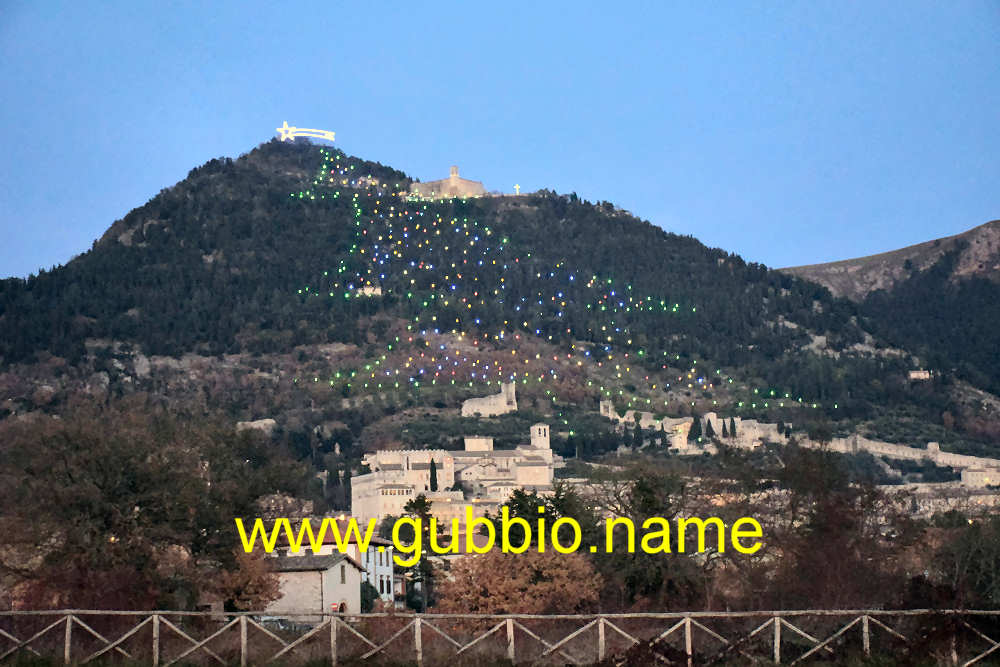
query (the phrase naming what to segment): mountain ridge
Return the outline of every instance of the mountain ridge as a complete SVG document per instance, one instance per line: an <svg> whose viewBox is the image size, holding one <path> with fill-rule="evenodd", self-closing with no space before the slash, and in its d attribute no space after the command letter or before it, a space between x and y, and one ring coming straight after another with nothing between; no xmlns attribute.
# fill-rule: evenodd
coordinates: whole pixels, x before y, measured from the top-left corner
<svg viewBox="0 0 1000 667"><path fill-rule="evenodd" d="M960 246L965 246L954 274L956 279L973 276L1000 277L1000 220L992 220L955 235L939 238L881 253L830 262L781 268L777 270L825 285L835 296L844 296L858 302L876 290L890 290L913 273L930 268L946 254Z"/></svg>
<svg viewBox="0 0 1000 667"><path fill-rule="evenodd" d="M112 224L90 250L63 266L30 278L0 280L0 397L7 415L59 410L69 401L92 390L104 398L145 391L244 421L270 418L316 460L316 439L371 444L409 442L404 423L377 442L365 434L386 416L421 408L456 410L463 398L495 392L501 381L519 381L518 399L540 418L562 421L565 432L598 432L594 417L599 399L676 417L712 411L775 422L831 420L845 430L870 421L872 437L888 437L877 419L896 414L915 423L896 438L940 428L942 412L964 410L947 379L919 388L907 386L907 373L917 363L909 352L886 354L896 343L872 324L864 309L821 286L668 232L611 204L543 191L515 196L428 200L407 197L411 177L396 169L317 145L270 141L235 159L213 159ZM981 453L981 443L957 446ZM932 437L948 444L948 431Z"/></svg>

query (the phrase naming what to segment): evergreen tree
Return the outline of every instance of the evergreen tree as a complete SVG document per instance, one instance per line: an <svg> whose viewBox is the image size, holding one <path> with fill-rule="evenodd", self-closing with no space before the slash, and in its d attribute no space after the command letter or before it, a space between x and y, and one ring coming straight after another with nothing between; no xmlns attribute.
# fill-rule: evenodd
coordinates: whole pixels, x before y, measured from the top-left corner
<svg viewBox="0 0 1000 667"><path fill-rule="evenodd" d="M702 428L700 418L696 413L693 417L691 429L689 429L688 438L689 441L696 441L700 439L702 435Z"/></svg>
<svg viewBox="0 0 1000 667"><path fill-rule="evenodd" d="M729 431L730 437L737 437L737 431L734 417L730 417L729 426Z"/></svg>
<svg viewBox="0 0 1000 667"><path fill-rule="evenodd" d="M711 421L707 419L705 425L705 430L704 434L707 439L713 439L716 435L713 427Z"/></svg>
<svg viewBox="0 0 1000 667"><path fill-rule="evenodd" d="M437 469L435 460L432 458L430 462L430 476L429 481L430 491L438 491L438 486Z"/></svg>
<svg viewBox="0 0 1000 667"><path fill-rule="evenodd" d="M420 583L421 598L412 600L408 599L408 603L415 602L419 604L419 611L426 611L433 598L430 590L433 585L433 567L427 557L426 549L421 555L413 573L413 581ZM429 545L431 509L433 503L427 500L425 494L420 494L413 499L407 502L403 509L406 515L419 520L422 544Z"/></svg>
<svg viewBox="0 0 1000 667"><path fill-rule="evenodd" d="M728 438L729 434L727 426L725 421L723 418L722 423L722 437L724 438Z"/></svg>
<svg viewBox="0 0 1000 667"><path fill-rule="evenodd" d="M339 509L343 509L349 505L349 498L347 504L345 505L339 470L339 466L335 462L327 467L327 473L326 496L332 507Z"/></svg>
<svg viewBox="0 0 1000 667"><path fill-rule="evenodd" d="M779 421L777 425L777 431L779 435L784 435L785 431L785 426L783 422L784 421Z"/></svg>

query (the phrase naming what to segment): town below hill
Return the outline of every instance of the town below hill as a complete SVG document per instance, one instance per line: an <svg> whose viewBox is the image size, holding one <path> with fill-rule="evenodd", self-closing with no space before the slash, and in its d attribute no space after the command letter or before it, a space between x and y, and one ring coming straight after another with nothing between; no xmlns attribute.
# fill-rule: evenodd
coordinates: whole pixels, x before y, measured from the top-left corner
<svg viewBox="0 0 1000 667"><path fill-rule="evenodd" d="M766 557L740 561L726 555L650 559L644 554L581 554L567 570L596 584L569 607L601 609L886 603L868 588L883 582L898 604L922 604L937 595L991 605L996 592L949 576L996 528L981 510L991 505L1000 456L999 301L993 268L996 223L930 246L843 268L776 271L642 221L616 205L548 191L496 194L457 174L423 185L400 170L310 143L270 141L237 158L213 159L115 222L90 250L49 272L0 282L0 522L10 542L0 554L0 575L8 600L97 605L96 590L113 603L191 607L204 595L234 607L273 602L277 585L257 558L234 552L233 516L434 515L470 502L484 518L507 508L572 517L592 532L612 514L639 520L667 514L758 512L770 522ZM410 607L475 605L443 585L434 593L434 562L401 573L358 551L351 562L318 561L311 564L371 585L388 605L406 582ZM880 289L860 292L838 281L857 275ZM551 561L531 566L548 576ZM491 568L514 569L498 556Z"/></svg>

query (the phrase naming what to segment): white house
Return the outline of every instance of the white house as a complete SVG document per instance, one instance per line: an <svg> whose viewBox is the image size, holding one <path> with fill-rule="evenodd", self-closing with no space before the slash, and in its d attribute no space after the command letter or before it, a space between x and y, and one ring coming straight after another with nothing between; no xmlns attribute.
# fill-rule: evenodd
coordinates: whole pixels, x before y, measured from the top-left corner
<svg viewBox="0 0 1000 667"><path fill-rule="evenodd" d="M294 612L324 612L361 613L360 597L361 577L364 570L359 563L345 554L336 553L331 555L286 557L274 558L272 565L279 578L280 597L266 608L266 613L276 615ZM320 616L295 617L299 622L317 622Z"/></svg>
<svg viewBox="0 0 1000 667"><path fill-rule="evenodd" d="M363 568L362 581L367 581L378 591L380 599L390 603L394 602L393 565L393 557L394 549L391 541L373 535L364 552L360 551L355 534L351 532L348 541L346 554ZM326 556L340 553L330 530L323 535L323 543L316 553L309 545L304 545L298 553L292 553L288 547L286 534L282 533L280 539L282 546L278 547L282 557L297 558L308 556ZM335 519L341 537L347 536L350 517L340 516ZM358 528L363 537L368 526L359 521ZM319 531L317 523L313 522L313 531Z"/></svg>

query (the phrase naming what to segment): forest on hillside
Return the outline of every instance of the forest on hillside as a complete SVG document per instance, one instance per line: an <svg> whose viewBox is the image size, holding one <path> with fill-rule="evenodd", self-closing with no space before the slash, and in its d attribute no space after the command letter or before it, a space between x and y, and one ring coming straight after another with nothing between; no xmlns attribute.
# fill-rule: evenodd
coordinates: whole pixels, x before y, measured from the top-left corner
<svg viewBox="0 0 1000 667"><path fill-rule="evenodd" d="M958 375L975 385L996 393L1000 391L1000 287L992 280L978 276L955 278L955 264L963 248L959 247L945 255L928 269L911 273L910 277L889 291L880 290L868 296L862 307L874 330L887 340L912 350L925 360L928 367Z"/></svg>
<svg viewBox="0 0 1000 667"><path fill-rule="evenodd" d="M292 354L302 363L278 376L283 385L307 378L326 387L327 395L346 398L386 396L392 405L453 405L439 382L449 378L453 396L492 392L499 382L518 379L526 393L592 410L599 398L674 415L713 408L774 422L805 406L842 428L889 419L914 427L869 430L872 435L925 439L920 431L944 426L941 442L959 441L966 452L984 453L996 416L971 413L952 379L990 388L997 376L989 285L970 283L948 288L960 305L949 319L934 317L931 290L942 291L934 272L916 275L896 296L876 295L864 306L834 297L824 288L658 228L606 202L594 203L545 190L516 197L416 201L405 194L412 180L396 169L302 142L291 145L274 140L237 159L213 159L114 224L93 248L65 265L29 278L0 281L0 368L16 376L46 360L115 375L121 344L139 354L171 357L240 355L251 368L279 367L275 357ZM906 378L919 359L891 346L900 345L948 369L931 383L917 387ZM357 351L337 362L313 362L305 347L344 344ZM237 415L246 405L221 406Z"/></svg>

